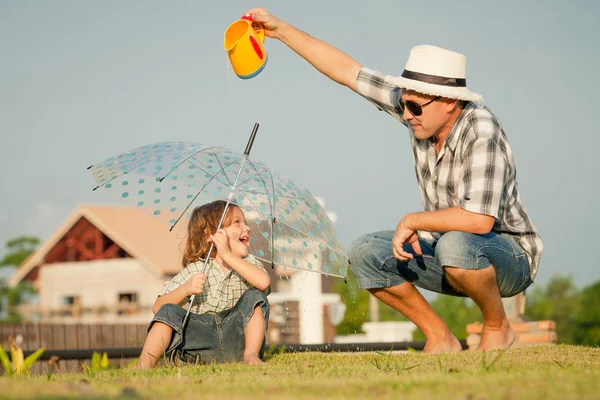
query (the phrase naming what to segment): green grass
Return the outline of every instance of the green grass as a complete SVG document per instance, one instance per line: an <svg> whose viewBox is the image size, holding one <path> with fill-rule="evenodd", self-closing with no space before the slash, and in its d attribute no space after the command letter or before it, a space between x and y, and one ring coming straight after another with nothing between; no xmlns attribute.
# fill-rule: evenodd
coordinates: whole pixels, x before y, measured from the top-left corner
<svg viewBox="0 0 600 400"><path fill-rule="evenodd" d="M486 353L468 351L450 355L427 355L415 352L403 353L312 353L274 354L264 366L251 367L240 364L228 364L178 367L164 366L148 371L139 371L122 368L99 372L93 375L82 373L42 375L16 378L0 377L0 397L13 398L94 398L217 399L310 399L314 398L335 399L437 399L441 398L476 399L587 399L598 398L600 391L600 348L561 345L523 348Z"/></svg>

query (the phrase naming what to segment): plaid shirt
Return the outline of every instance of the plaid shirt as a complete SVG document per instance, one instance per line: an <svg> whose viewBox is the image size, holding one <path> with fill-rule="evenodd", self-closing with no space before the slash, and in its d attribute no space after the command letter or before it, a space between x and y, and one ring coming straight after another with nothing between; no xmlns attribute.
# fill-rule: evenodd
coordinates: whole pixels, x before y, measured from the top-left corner
<svg viewBox="0 0 600 400"><path fill-rule="evenodd" d="M202 294L195 296L191 312L199 314L215 313L233 308L239 299L246 290L253 287L232 268L228 273L224 273L220 265L216 262L214 258L210 258L205 270L205 274L207 278ZM170 280L165 283L159 295L163 295L171 292L187 282L195 274L201 273L204 263L203 259L190 264ZM263 264L253 256L249 254L244 260L258 267L264 271ZM190 297L186 297L179 305L187 309L189 306ZM270 294L270 286L264 293Z"/></svg>
<svg viewBox="0 0 600 400"><path fill-rule="evenodd" d="M435 144L431 139L416 139L410 124L403 120L399 104L401 90L376 71L363 68L357 77L357 92L381 109L390 114L408 127L414 159L416 174L425 210L432 211L458 206L466 210L495 217L496 219L492 230L497 233L512 234L527 254L530 262L530 274L533 281L537 272L543 247L540 237L528 216L520 198L516 177L516 170L511 150L500 122L485 106L469 103L455 122L440 151L436 155ZM419 232L419 236L426 240L438 240L442 234L434 232Z"/></svg>

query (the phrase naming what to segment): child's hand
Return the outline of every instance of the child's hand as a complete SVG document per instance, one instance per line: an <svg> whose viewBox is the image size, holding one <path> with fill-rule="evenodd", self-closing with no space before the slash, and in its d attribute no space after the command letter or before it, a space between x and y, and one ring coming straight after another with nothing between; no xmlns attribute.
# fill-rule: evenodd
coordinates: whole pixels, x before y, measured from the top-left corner
<svg viewBox="0 0 600 400"><path fill-rule="evenodd" d="M201 294L205 285L206 281L206 275L202 273L194 274L185 284L186 290L188 296Z"/></svg>
<svg viewBox="0 0 600 400"><path fill-rule="evenodd" d="M213 242L217 249L217 253L222 257L231 252L229 244L229 239L227 231L225 229L221 229L215 233L215 235L210 236L210 240Z"/></svg>

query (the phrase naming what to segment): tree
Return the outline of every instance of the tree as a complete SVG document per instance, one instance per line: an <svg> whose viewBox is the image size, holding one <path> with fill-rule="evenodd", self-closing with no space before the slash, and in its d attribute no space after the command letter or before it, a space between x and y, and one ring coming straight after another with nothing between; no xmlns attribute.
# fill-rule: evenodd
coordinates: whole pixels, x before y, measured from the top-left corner
<svg viewBox="0 0 600 400"><path fill-rule="evenodd" d="M556 322L556 332L559 343L577 344L575 336L576 327L575 322L580 309L580 293L573 283L571 276L553 276L545 287L535 289L528 299L528 304L525 311L525 316L532 320L552 320Z"/></svg>
<svg viewBox="0 0 600 400"><path fill-rule="evenodd" d="M8 309L8 315L6 320L10 322L16 322L20 320L20 316L12 310L14 307L22 303L23 298L28 294L36 292L31 285L25 283L21 283L10 289L4 280L0 280L0 315L4 314L2 308L6 305ZM36 237L23 236L10 240L6 243L7 253L0 262L0 268L9 266L18 267L34 250L40 241Z"/></svg>
<svg viewBox="0 0 600 400"><path fill-rule="evenodd" d="M580 311L575 320L574 335L575 342L578 344L592 346L600 346L600 309L597 304L600 304L600 280L594 284L583 289L580 300Z"/></svg>
<svg viewBox="0 0 600 400"><path fill-rule="evenodd" d="M338 335L344 335L362 333L362 324L367 321L367 317L369 309L369 291L359 289L357 280L349 269L348 271L347 283L340 279L336 279L333 283L333 291L340 294L341 300L346 306L346 310L343 321L335 328Z"/></svg>
<svg viewBox="0 0 600 400"><path fill-rule="evenodd" d="M8 266L18 267L36 248L40 241L36 237L23 236L10 240L6 243L7 253L4 258L0 262L0 268Z"/></svg>
<svg viewBox="0 0 600 400"><path fill-rule="evenodd" d="M344 335L362 333L362 324L366 322L370 319L370 315L369 304L371 295L367 290L359 289L357 280L349 269L347 279L347 283L341 280L336 279L333 284L333 291L340 294L341 300L346 306L346 310L343 321L335 328L338 335ZM408 319L394 309L378 300L378 310L377 321L407 321Z"/></svg>

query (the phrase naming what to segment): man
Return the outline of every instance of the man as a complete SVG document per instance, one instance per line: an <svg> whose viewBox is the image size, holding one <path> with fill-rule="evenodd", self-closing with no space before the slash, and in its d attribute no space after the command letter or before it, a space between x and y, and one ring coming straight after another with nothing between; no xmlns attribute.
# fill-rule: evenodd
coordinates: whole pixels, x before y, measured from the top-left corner
<svg viewBox="0 0 600 400"><path fill-rule="evenodd" d="M513 157L500 122L481 102L481 96L468 90L466 84L466 56L433 46L417 46L411 50L405 69L400 77L386 76L364 67L340 50L301 31L271 15L263 9L248 10L255 22L263 24L266 36L279 39L329 78L350 88L408 127L417 177L426 211L406 214L393 231L379 232L359 237L348 250L352 270L361 288L367 289L377 298L400 312L417 325L427 337L424 352L453 352L461 350L461 344L414 286L449 295L470 297L480 308L484 322L480 350L508 349L515 340L515 334L509 324L500 297L511 297L524 290L532 283L537 271L543 245L520 200Z"/></svg>

